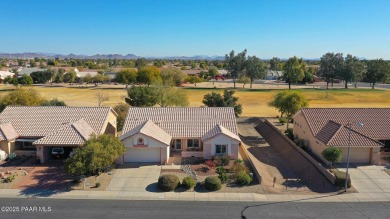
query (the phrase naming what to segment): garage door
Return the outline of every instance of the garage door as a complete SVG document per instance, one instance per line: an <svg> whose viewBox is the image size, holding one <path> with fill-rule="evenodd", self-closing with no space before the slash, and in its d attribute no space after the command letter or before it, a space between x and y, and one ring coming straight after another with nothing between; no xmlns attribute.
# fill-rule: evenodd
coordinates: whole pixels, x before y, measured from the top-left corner
<svg viewBox="0 0 390 219"><path fill-rule="evenodd" d="M127 151L124 156L124 162L160 162L160 148L156 147L158 148L128 148Z"/></svg>
<svg viewBox="0 0 390 219"><path fill-rule="evenodd" d="M350 162L353 163L370 163L370 156L371 152L370 148L351 148L350 151ZM343 148L343 155L342 162L345 163L347 162L347 148Z"/></svg>

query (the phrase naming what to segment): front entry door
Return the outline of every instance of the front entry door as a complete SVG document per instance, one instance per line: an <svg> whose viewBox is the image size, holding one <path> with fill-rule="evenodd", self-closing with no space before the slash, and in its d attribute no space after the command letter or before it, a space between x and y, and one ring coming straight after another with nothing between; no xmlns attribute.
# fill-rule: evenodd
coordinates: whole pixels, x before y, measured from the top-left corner
<svg viewBox="0 0 390 219"><path fill-rule="evenodd" d="M182 140L180 139L175 139L175 150L181 151L182 149Z"/></svg>

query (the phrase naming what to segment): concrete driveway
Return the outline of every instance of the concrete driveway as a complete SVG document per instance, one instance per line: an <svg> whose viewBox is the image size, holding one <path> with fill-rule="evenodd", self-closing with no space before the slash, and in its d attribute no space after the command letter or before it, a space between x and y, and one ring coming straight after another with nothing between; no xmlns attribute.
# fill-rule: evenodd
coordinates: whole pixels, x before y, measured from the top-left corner
<svg viewBox="0 0 390 219"><path fill-rule="evenodd" d="M349 167L349 171L351 178L353 187L354 187L361 193L390 193L390 175L385 172L386 166L366 165L358 165L352 164L350 168ZM345 165L337 165L337 168L342 171L346 171Z"/></svg>
<svg viewBox="0 0 390 219"><path fill-rule="evenodd" d="M157 191L157 182L160 175L161 166L154 164L145 164L147 163L139 164L133 163L131 164L125 164L119 167L116 171L107 189L107 190L112 191L135 192L143 192L148 191L153 192Z"/></svg>

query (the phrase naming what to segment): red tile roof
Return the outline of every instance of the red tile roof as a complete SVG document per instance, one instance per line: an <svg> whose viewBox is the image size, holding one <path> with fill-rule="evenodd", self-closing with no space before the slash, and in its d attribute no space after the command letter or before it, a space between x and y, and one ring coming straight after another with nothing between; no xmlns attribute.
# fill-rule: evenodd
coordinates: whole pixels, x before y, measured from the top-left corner
<svg viewBox="0 0 390 219"><path fill-rule="evenodd" d="M352 122L352 129L364 135L373 139L379 140L383 140L390 139L390 108L304 108L300 110L303 114L306 119L313 134L315 137L327 124L328 128L332 128L329 126L334 126L334 124L328 124L329 121L333 121L341 125L346 125ZM359 122L365 125L362 126L358 126L355 124Z"/></svg>
<svg viewBox="0 0 390 219"><path fill-rule="evenodd" d="M351 131L351 138L350 136L351 143L351 147L381 147L384 145L379 142L374 140L369 137L362 134L344 125L342 125L333 121L329 121L318 133L315 137L320 141L326 145L330 145L340 147L345 147L349 145L349 131Z"/></svg>

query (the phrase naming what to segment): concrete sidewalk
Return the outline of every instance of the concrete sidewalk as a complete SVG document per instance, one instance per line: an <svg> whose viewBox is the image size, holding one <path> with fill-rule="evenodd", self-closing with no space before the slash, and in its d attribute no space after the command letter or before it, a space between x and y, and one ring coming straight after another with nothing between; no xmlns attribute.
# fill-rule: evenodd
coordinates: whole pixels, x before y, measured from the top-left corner
<svg viewBox="0 0 390 219"><path fill-rule="evenodd" d="M48 191L46 195L44 191L40 191L38 195L34 195L24 194L21 190L15 189L0 189L0 197L5 198L38 198L61 199L98 199L121 200L171 200L194 201L241 201L246 202L251 201L274 202L287 202L291 201L302 202L365 202L390 201L390 193L369 193L327 194L305 195L284 195L270 194L240 193L220 193L176 192L130 192L108 191L73 191L53 193L52 191Z"/></svg>

